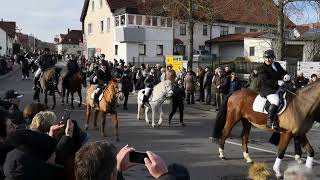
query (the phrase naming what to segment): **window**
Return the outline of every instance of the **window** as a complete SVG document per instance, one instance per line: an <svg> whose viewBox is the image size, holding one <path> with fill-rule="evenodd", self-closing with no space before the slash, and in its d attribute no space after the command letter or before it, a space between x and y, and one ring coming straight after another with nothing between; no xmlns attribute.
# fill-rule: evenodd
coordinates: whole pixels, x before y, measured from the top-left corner
<svg viewBox="0 0 320 180"><path fill-rule="evenodd" d="M249 57L250 56L255 56L255 47L250 47Z"/></svg>
<svg viewBox="0 0 320 180"><path fill-rule="evenodd" d="M115 55L118 55L118 45L115 45Z"/></svg>
<svg viewBox="0 0 320 180"><path fill-rule="evenodd" d="M167 27L172 27L172 18L167 18Z"/></svg>
<svg viewBox="0 0 320 180"><path fill-rule="evenodd" d="M245 27L235 27L235 33L244 33L246 31Z"/></svg>
<svg viewBox="0 0 320 180"><path fill-rule="evenodd" d="M158 18L157 17L153 17L152 20L152 26L158 26Z"/></svg>
<svg viewBox="0 0 320 180"><path fill-rule="evenodd" d="M100 0L100 8L104 7L103 6L103 0Z"/></svg>
<svg viewBox="0 0 320 180"><path fill-rule="evenodd" d="M203 25L203 35L206 36L208 35L208 26L207 25Z"/></svg>
<svg viewBox="0 0 320 180"><path fill-rule="evenodd" d="M161 27L165 27L166 25L166 19L165 18L161 18L160 21L160 25Z"/></svg>
<svg viewBox="0 0 320 180"><path fill-rule="evenodd" d="M146 26L150 26L151 24L151 17L147 16L145 16L145 24Z"/></svg>
<svg viewBox="0 0 320 180"><path fill-rule="evenodd" d="M200 45L199 48L200 51L205 51L205 45Z"/></svg>
<svg viewBox="0 0 320 180"><path fill-rule="evenodd" d="M92 24L90 22L88 25L88 34L91 34L92 32Z"/></svg>
<svg viewBox="0 0 320 180"><path fill-rule="evenodd" d="M180 23L180 35L186 35L186 24L184 23Z"/></svg>
<svg viewBox="0 0 320 180"><path fill-rule="evenodd" d="M125 25L125 15L121 15L121 22L120 20L121 24L121 25Z"/></svg>
<svg viewBox="0 0 320 180"><path fill-rule="evenodd" d="M91 4L92 11L94 11L94 1L92 1Z"/></svg>
<svg viewBox="0 0 320 180"><path fill-rule="evenodd" d="M119 17L117 17L119 16L115 17L115 25L116 27L119 26Z"/></svg>
<svg viewBox="0 0 320 180"><path fill-rule="evenodd" d="M0 50L2 50L2 46L0 46Z"/></svg>
<svg viewBox="0 0 320 180"><path fill-rule="evenodd" d="M255 29L250 29L250 32L257 32L259 30Z"/></svg>
<svg viewBox="0 0 320 180"><path fill-rule="evenodd" d="M110 32L110 18L107 18L107 32Z"/></svg>
<svg viewBox="0 0 320 180"><path fill-rule="evenodd" d="M223 36L228 35L228 26L221 26L220 29L220 36Z"/></svg>
<svg viewBox="0 0 320 180"><path fill-rule="evenodd" d="M101 21L100 26L101 33L102 32L104 32L104 21Z"/></svg>
<svg viewBox="0 0 320 180"><path fill-rule="evenodd" d="M142 16L136 16L136 25L142 25Z"/></svg>
<svg viewBox="0 0 320 180"><path fill-rule="evenodd" d="M163 55L163 45L157 45L156 49L157 55Z"/></svg>
<svg viewBox="0 0 320 180"><path fill-rule="evenodd" d="M128 15L128 24L134 24L135 16L133 15Z"/></svg>
<svg viewBox="0 0 320 180"><path fill-rule="evenodd" d="M146 45L144 44L139 44L139 49L138 47L139 52L139 55L146 55Z"/></svg>

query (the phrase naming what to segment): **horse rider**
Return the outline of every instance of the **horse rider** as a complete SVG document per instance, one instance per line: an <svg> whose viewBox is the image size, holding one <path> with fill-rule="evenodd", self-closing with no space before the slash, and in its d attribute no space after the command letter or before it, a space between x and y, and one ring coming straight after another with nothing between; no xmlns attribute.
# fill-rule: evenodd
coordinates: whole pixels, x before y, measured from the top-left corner
<svg viewBox="0 0 320 180"><path fill-rule="evenodd" d="M78 65L76 57L73 55L71 55L70 59L68 61L66 67L67 65L67 73L64 78L64 82L63 80L64 85L66 85L66 82L70 81L68 80L71 79L72 75L73 75L80 71L79 65Z"/></svg>
<svg viewBox="0 0 320 180"><path fill-rule="evenodd" d="M94 107L98 107L99 105L99 97L101 93L103 90L111 80L111 74L110 70L108 66L108 62L106 61L102 61L100 67L100 69L96 71L95 77L93 79L93 83L98 84L97 88L96 89L93 93Z"/></svg>
<svg viewBox="0 0 320 180"><path fill-rule="evenodd" d="M145 86L145 88L143 100L143 105L148 102L148 100L153 90L153 88L157 81L156 82L155 74L155 70L153 69L151 69L149 74L145 80L144 82Z"/></svg>
<svg viewBox="0 0 320 180"><path fill-rule="evenodd" d="M281 66L279 63L274 61L275 59L275 54L273 50L269 50L265 51L263 56L264 58L264 62L258 70L258 83L259 91L258 89L259 94L263 97L266 97L270 104L269 108L267 110L268 114L267 127L270 128L277 130L280 128L276 119L276 115L278 111L278 108L280 104L280 98L279 94L280 90L280 87L284 85L283 77L288 74Z"/></svg>
<svg viewBox="0 0 320 180"><path fill-rule="evenodd" d="M50 56L50 52L49 48L45 48L43 53L37 58L35 62L38 67L38 69L35 73L34 85L34 89L35 89L37 85L40 78L41 73L48 69L49 68L54 67L55 63L53 60L51 54Z"/></svg>

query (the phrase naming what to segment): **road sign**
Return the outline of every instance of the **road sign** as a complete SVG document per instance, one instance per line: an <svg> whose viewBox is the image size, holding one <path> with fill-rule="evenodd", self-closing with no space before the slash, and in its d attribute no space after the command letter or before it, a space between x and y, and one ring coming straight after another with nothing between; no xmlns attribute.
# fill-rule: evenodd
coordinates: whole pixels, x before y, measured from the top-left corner
<svg viewBox="0 0 320 180"><path fill-rule="evenodd" d="M180 72L183 66L183 56L166 56L166 66L171 65L173 66L173 70L177 71L175 72Z"/></svg>

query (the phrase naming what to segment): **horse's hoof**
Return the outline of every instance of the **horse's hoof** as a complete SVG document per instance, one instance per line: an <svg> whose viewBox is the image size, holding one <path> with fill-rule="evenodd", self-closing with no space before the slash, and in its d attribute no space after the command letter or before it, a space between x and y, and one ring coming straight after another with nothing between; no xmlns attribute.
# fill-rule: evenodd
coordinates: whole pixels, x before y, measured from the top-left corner
<svg viewBox="0 0 320 180"><path fill-rule="evenodd" d="M161 127L161 124L158 124L158 127Z"/></svg>
<svg viewBox="0 0 320 180"><path fill-rule="evenodd" d="M247 164L251 164L255 163L251 160L247 160L247 162L246 160Z"/></svg>
<svg viewBox="0 0 320 180"><path fill-rule="evenodd" d="M55 109L55 105L54 107L53 105L51 109L54 110Z"/></svg>
<svg viewBox="0 0 320 180"><path fill-rule="evenodd" d="M276 179L279 180L283 180L283 176L276 176Z"/></svg>
<svg viewBox="0 0 320 180"><path fill-rule="evenodd" d="M89 127L86 123L85 128L85 130L88 130L88 126Z"/></svg>
<svg viewBox="0 0 320 180"><path fill-rule="evenodd" d="M154 128L157 126L153 125L151 126Z"/></svg>

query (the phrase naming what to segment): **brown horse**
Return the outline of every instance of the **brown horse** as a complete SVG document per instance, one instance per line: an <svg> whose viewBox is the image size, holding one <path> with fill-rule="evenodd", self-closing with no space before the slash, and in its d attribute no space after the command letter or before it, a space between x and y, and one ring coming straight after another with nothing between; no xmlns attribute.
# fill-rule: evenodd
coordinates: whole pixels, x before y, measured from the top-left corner
<svg viewBox="0 0 320 180"><path fill-rule="evenodd" d="M320 83L319 81L304 88L297 91L297 95L288 94L286 110L279 116L280 134L280 141L278 147L278 155L273 168L277 177L281 177L280 166L290 139L293 137L299 138L301 144L307 152L308 156L306 161L306 165L308 168L312 168L314 153L313 147L309 144L306 134L311 128L314 121L317 121L320 114ZM266 128L266 123L267 115L262 113L254 112L252 109L253 102L258 94L248 89L242 89L227 97L221 109L218 113L214 128L213 137L219 141L219 157L225 160L224 151L224 146L226 138L230 135L232 129L240 120L243 125L242 135L241 133L243 155L248 164L252 162L248 152L248 139L251 127L251 125L264 130L273 131L273 130Z"/></svg>
<svg viewBox="0 0 320 180"><path fill-rule="evenodd" d="M37 103L31 103L33 104L29 104L24 108L23 115L24 119L28 120L27 121L27 124L31 123L32 120L35 115L41 111L45 111L46 110L46 106L45 104Z"/></svg>
<svg viewBox="0 0 320 180"><path fill-rule="evenodd" d="M81 107L82 101L81 87L82 83L82 77L80 73L81 72L77 72L77 73L72 75L72 76L68 81L64 83L64 80L65 76L62 77L62 104L64 104L64 100L67 90L67 97L66 101L68 105L69 95L71 92L71 106L73 110L74 108L73 102L74 100L74 93L77 92L79 97L80 101L78 105L78 107Z"/></svg>
<svg viewBox="0 0 320 180"><path fill-rule="evenodd" d="M110 81L103 93L102 98L99 104L99 107L95 108L94 119L94 126L96 129L97 125L97 119L99 112L102 112L101 131L101 135L105 137L106 136L105 131L105 127L106 117L107 113L111 113L112 117L113 130L113 134L115 135L117 141L119 141L118 122L118 118L116 109L117 105L117 99L119 96L123 96L121 83L120 85L119 80L114 79ZM86 94L87 106L87 110L86 117L87 119L85 127L86 131L88 129L90 117L94 106L93 101L91 98L92 93L94 92L97 86L98 85L91 85L88 89Z"/></svg>
<svg viewBox="0 0 320 180"><path fill-rule="evenodd" d="M56 68L51 68L47 70L44 72L43 73L39 81L40 81L40 83L41 89L40 88L37 88L35 89L34 100L38 100L39 103L40 101L40 92L42 88L43 93L44 91L45 99L45 105L47 106L48 101L47 96L48 96L48 92L50 91L53 98L53 104L52 109L54 109L56 104L56 99L55 92L57 91L59 94L60 96L60 92L58 88L59 80L60 75L62 68L54 67Z"/></svg>

